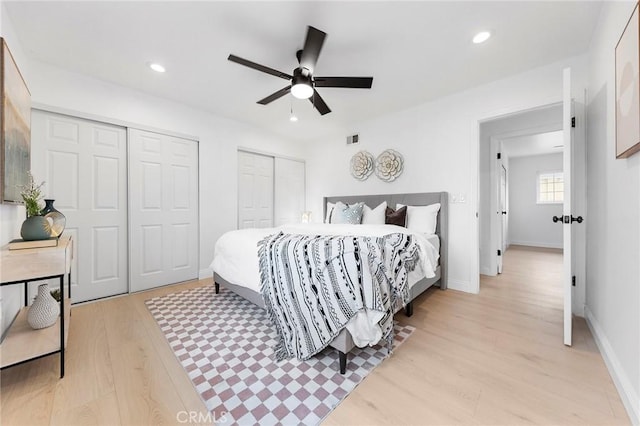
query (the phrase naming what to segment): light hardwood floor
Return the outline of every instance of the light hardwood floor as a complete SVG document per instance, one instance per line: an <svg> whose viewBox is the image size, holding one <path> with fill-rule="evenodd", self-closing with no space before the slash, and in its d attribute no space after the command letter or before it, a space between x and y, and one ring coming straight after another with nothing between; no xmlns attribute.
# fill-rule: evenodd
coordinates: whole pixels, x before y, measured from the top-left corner
<svg viewBox="0 0 640 426"><path fill-rule="evenodd" d="M417 299L413 318L397 315L398 319L417 328L413 335L355 389L326 420L324 424L472 424L477 425L512 424L628 424L629 420L607 370L584 320L577 318L574 323L574 346L569 348L562 345L562 303L560 287L561 255L553 250L512 247L505 254L504 274L497 277L481 277L481 294L472 295L454 291L430 290ZM204 406L144 304L148 298L210 283L204 280L73 307L66 377L58 381L58 356L53 356L2 371L0 424L5 425L74 424L141 425L178 424L177 414L181 411L205 412Z"/></svg>

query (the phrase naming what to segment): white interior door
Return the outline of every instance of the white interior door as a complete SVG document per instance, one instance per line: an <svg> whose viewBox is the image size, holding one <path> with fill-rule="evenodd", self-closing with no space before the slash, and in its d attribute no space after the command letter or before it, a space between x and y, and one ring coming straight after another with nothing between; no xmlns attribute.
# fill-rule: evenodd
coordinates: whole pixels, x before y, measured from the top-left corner
<svg viewBox="0 0 640 426"><path fill-rule="evenodd" d="M507 213L506 206L507 182L506 169L503 164L500 164L499 195L499 208L498 212L500 225L499 228L500 235L499 239L500 249L500 254L498 257L498 273L502 273L503 267L503 256L506 249L507 225Z"/></svg>
<svg viewBox="0 0 640 426"><path fill-rule="evenodd" d="M197 278L198 272L198 145L195 141L129 128L129 184L130 268L131 291L138 291Z"/></svg>
<svg viewBox="0 0 640 426"><path fill-rule="evenodd" d="M563 206L563 273L564 315L564 345L572 346L572 280L573 272L572 268L573 262L572 239L572 195L571 191L572 187L572 146L573 142L571 84L571 69L566 67L563 71L563 139L564 143L563 158L564 197Z"/></svg>
<svg viewBox="0 0 640 426"><path fill-rule="evenodd" d="M305 162L275 157L275 182L274 195L275 203L274 207L275 213L275 226L278 226L289 223L297 223L301 222L302 212L305 211Z"/></svg>
<svg viewBox="0 0 640 426"><path fill-rule="evenodd" d="M42 111L34 110L32 117L32 169L37 179L46 181L45 190L46 198L55 199L54 206L66 216L66 228L64 233L72 235L74 251L72 269L72 301L80 302L128 292L127 270L128 266L127 245L127 193L126 130L121 127Z"/></svg>
<svg viewBox="0 0 640 426"><path fill-rule="evenodd" d="M238 229L273 227L274 207L274 157L243 151L238 151Z"/></svg>

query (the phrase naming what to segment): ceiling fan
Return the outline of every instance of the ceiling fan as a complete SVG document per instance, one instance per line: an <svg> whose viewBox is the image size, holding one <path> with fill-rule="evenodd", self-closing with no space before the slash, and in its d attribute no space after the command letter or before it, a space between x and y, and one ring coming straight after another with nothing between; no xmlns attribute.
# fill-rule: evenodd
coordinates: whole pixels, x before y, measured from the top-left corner
<svg viewBox="0 0 640 426"><path fill-rule="evenodd" d="M300 65L290 75L285 73L230 54L228 60L283 79L290 81L290 85L258 101L259 104L266 105L290 92L295 97L301 99L309 99L321 115L329 113L330 109L316 90L317 87L351 88L371 89L373 77L314 77L313 73L327 34L309 25L303 49L297 51L296 56Z"/></svg>

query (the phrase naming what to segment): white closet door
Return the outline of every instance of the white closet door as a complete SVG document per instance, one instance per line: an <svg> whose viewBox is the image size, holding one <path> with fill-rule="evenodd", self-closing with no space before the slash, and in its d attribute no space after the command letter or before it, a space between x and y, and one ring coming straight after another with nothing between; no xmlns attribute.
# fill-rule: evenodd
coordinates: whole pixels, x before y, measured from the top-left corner
<svg viewBox="0 0 640 426"><path fill-rule="evenodd" d="M45 195L55 200L54 206L66 216L66 228L64 232L72 235L74 246L72 273L72 302L86 301L127 292L127 203L126 130L117 126L34 110L32 117L32 170L37 180L46 180Z"/></svg>
<svg viewBox="0 0 640 426"><path fill-rule="evenodd" d="M305 211L305 162L275 157L275 226L278 226L289 223L297 223L301 222L302 211Z"/></svg>
<svg viewBox="0 0 640 426"><path fill-rule="evenodd" d="M129 129L129 177L130 267L131 291L138 291L197 278L198 266L198 143L193 141L135 129Z"/></svg>
<svg viewBox="0 0 640 426"><path fill-rule="evenodd" d="M273 227L274 200L273 196L274 178L274 161L273 157L238 150L238 229Z"/></svg>

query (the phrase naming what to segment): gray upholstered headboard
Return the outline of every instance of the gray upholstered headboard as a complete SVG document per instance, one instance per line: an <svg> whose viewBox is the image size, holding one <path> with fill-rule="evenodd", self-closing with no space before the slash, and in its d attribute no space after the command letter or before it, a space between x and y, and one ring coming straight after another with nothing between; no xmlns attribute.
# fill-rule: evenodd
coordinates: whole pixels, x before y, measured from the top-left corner
<svg viewBox="0 0 640 426"><path fill-rule="evenodd" d="M448 198L448 192L432 192L430 193L390 194L374 195L350 196L337 196L325 197L323 201L323 220L326 216L326 208L327 202L335 203L338 201L348 204L359 202L364 202L369 208L374 208L386 200L388 207L395 208L398 203L406 205L421 206L439 203L441 206L439 211L436 232L440 239L441 288L446 290L448 282Z"/></svg>

